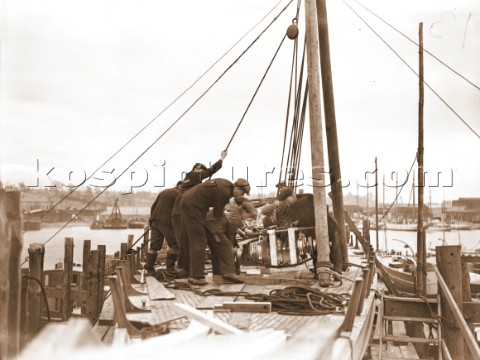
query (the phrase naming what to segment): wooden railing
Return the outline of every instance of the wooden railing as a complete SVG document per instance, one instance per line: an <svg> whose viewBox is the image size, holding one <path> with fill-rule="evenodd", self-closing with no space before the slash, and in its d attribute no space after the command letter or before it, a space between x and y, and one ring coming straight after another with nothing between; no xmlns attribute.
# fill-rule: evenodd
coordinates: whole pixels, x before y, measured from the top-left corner
<svg viewBox="0 0 480 360"><path fill-rule="evenodd" d="M451 292L437 267L435 265L435 273L437 276L438 284L442 290L443 295L441 299L448 304L455 320L455 323L462 333L465 343L474 359L480 359L480 348L467 323L463 315L453 297Z"/></svg>

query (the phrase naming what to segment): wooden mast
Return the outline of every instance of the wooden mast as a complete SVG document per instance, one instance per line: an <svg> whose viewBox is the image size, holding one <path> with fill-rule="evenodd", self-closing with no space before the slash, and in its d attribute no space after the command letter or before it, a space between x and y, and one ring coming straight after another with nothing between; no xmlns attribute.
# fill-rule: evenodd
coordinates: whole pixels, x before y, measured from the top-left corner
<svg viewBox="0 0 480 360"><path fill-rule="evenodd" d="M425 237L423 223L424 182L424 178L423 159L424 155L423 132L423 119L424 97L424 80L423 57L423 23L419 23L419 90L418 129L418 151L417 155L418 169L418 200L417 223L417 271L416 275L417 295L425 296L426 292L426 272L425 268L426 258L426 250Z"/></svg>
<svg viewBox="0 0 480 360"><path fill-rule="evenodd" d="M334 216L338 226L337 231L340 242L340 250L342 257L342 270L345 271L348 265L347 235L345 229L345 215L339 153L335 113L333 85L330 56L328 27L326 3L325 0L316 0L318 29L320 52L321 75L322 81L326 132L329 164L332 201Z"/></svg>
<svg viewBox="0 0 480 360"><path fill-rule="evenodd" d="M312 184L314 204L315 222L315 234L317 249L317 258L316 271L318 276L320 286L329 286L331 277L329 273L323 270L331 268L328 232L327 213L325 183L325 172L322 127L321 116L319 57L318 53L319 47L315 0L305 0L306 31L307 63L309 92L308 90L311 147L312 169Z"/></svg>

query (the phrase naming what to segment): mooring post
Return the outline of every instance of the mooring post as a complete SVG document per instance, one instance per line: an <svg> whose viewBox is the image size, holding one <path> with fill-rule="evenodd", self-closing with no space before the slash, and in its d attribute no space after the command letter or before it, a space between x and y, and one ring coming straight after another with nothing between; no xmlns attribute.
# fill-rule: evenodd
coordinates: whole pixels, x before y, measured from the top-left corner
<svg viewBox="0 0 480 360"><path fill-rule="evenodd" d="M82 269L82 277L83 277L81 289L86 291L87 289L87 279L88 273L89 259L89 255L91 248L91 240L84 240L83 247ZM81 314L83 315L87 315L87 313L86 304L82 304L81 309Z"/></svg>
<svg viewBox="0 0 480 360"><path fill-rule="evenodd" d="M16 190L12 191L6 191L1 187L0 192L0 249L0 270L3 275L0 281L0 358L14 357L19 353L20 339L20 318L21 274L21 253L23 245L22 228L22 218L20 206L20 191Z"/></svg>
<svg viewBox="0 0 480 360"><path fill-rule="evenodd" d="M127 255L128 245L127 243L121 243L120 250L120 260L125 260L127 259Z"/></svg>
<svg viewBox="0 0 480 360"><path fill-rule="evenodd" d="M86 315L93 324L96 319L97 315L98 303L98 292L99 288L98 281L98 274L99 252L98 250L90 250L86 281L87 285Z"/></svg>
<svg viewBox="0 0 480 360"><path fill-rule="evenodd" d="M146 254L148 250L148 243L150 239L150 227L148 226L147 225L144 229L144 234L143 243L141 249L142 253L141 254L141 259L142 261L146 261Z"/></svg>
<svg viewBox="0 0 480 360"><path fill-rule="evenodd" d="M91 248L91 240L84 240L83 249L82 269L83 275L83 279L86 279L87 275L89 259L89 255ZM84 280L83 284L82 289L86 290L86 285Z"/></svg>
<svg viewBox="0 0 480 360"><path fill-rule="evenodd" d="M41 300L41 289L39 284L34 280L32 279L28 281L27 289L27 303L26 308L25 331L25 344L29 342L39 332L40 328ZM31 244L28 249L29 257L29 278L33 278L43 283L43 270L45 249L43 244Z"/></svg>
<svg viewBox="0 0 480 360"><path fill-rule="evenodd" d="M462 290L462 284L461 249L459 245L453 246L436 246L436 260L438 269L441 274L455 301L461 311L463 311ZM441 310L442 316L448 324L452 324L452 326L445 326L442 328L445 341L452 357L455 359L464 359L465 351L462 333L459 327L455 325L455 319L452 311L448 305L442 290L439 288L441 299Z"/></svg>
<svg viewBox="0 0 480 360"><path fill-rule="evenodd" d="M341 331L349 332L352 330L355 318L357 313L360 300L363 296L362 288L364 279L357 278L353 287L351 295L349 304L346 311L345 318L341 326Z"/></svg>
<svg viewBox="0 0 480 360"><path fill-rule="evenodd" d="M133 245L134 235L132 234L128 234L127 241L127 250L131 251L131 249Z"/></svg>
<svg viewBox="0 0 480 360"><path fill-rule="evenodd" d="M364 239L370 244L370 222L367 218L366 220L363 220L363 225L362 234Z"/></svg>
<svg viewBox="0 0 480 360"><path fill-rule="evenodd" d="M71 237L66 237L65 240L64 266L63 281L63 296L62 313L62 317L63 321L68 320L72 312L71 290L71 286L73 279L73 265L74 243L74 239Z"/></svg>
<svg viewBox="0 0 480 360"><path fill-rule="evenodd" d="M140 249L142 249L138 246L136 247L135 256L136 267L137 269L141 269L143 268L141 264L141 258Z"/></svg>

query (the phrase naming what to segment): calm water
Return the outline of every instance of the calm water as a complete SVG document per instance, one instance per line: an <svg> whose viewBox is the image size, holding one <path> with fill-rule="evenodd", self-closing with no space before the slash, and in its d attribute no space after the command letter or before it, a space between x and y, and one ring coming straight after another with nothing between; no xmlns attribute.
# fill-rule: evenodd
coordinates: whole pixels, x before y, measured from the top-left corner
<svg viewBox="0 0 480 360"><path fill-rule="evenodd" d="M90 230L89 225L72 225L65 228L45 245L45 256L44 269L52 269L58 261L63 261L64 253L64 241L65 237L74 237L74 260L82 263L83 253L83 240L91 240L91 248L96 249L98 245L105 245L107 254L111 255L120 250L120 244L127 241L129 233L134 235L134 242L143 234L144 229L104 230ZM427 250L436 246L441 245L444 238L446 244L451 245L456 245L460 244L464 250L473 251L477 248L480 248L480 230L466 230L444 232L434 231L427 231L426 235L427 243ZM416 232L411 232L386 230L379 230L379 249L392 249L404 252L406 251L405 242L416 251ZM54 226L46 224L40 231L29 231L24 233L24 244L23 257L28 256L28 248L31 243L44 243L49 239L60 229L61 225ZM371 231L370 235L373 246L376 247L376 235L375 231ZM142 245L143 239L137 243L135 247ZM393 239L402 240L397 241Z"/></svg>
<svg viewBox="0 0 480 360"><path fill-rule="evenodd" d="M71 225L62 230L53 238L49 240L63 225L58 225L42 224L42 229L38 231L28 231L23 234L24 241L23 254L24 259L28 254L28 249L30 244L35 243L43 244L47 241L45 248L44 269L52 269L58 261L63 261L64 253L64 241L65 237L72 237L74 240L74 260L81 263L83 258L83 244L84 240L91 240L91 249L95 250L98 245L105 245L107 255L111 255L120 250L120 245L122 242L127 243L129 233L134 235L134 242L144 233L143 229L100 230L91 230L88 225ZM140 246L143 242L143 237L135 246ZM27 262L23 267L29 266Z"/></svg>
<svg viewBox="0 0 480 360"><path fill-rule="evenodd" d="M427 251L441 245L461 245L462 249L468 251L475 251L475 249L480 248L480 232L479 228L474 230L453 230L444 232L440 231L427 230L426 235L426 243ZM417 233L412 231L407 231L379 230L379 248L382 250L390 250L392 249L404 252L407 250L404 243L408 244L416 253ZM376 232L371 230L370 235L372 245L376 248Z"/></svg>

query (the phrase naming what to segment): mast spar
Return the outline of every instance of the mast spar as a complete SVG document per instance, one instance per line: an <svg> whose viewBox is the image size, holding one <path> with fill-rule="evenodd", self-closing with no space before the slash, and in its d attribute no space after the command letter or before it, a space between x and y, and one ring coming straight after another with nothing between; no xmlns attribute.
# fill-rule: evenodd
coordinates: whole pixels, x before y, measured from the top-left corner
<svg viewBox="0 0 480 360"><path fill-rule="evenodd" d="M315 221L315 236L317 247L317 258L316 271L318 275L319 284L322 286L330 286L330 273L324 270L331 269L331 264L329 256L330 252L328 233L327 213L325 183L325 172L321 112L320 86L319 82L320 78L319 63L319 42L317 28L316 5L314 0L305 0L306 31L307 63L309 92L308 90L311 146L312 170L312 185L314 205Z"/></svg>

